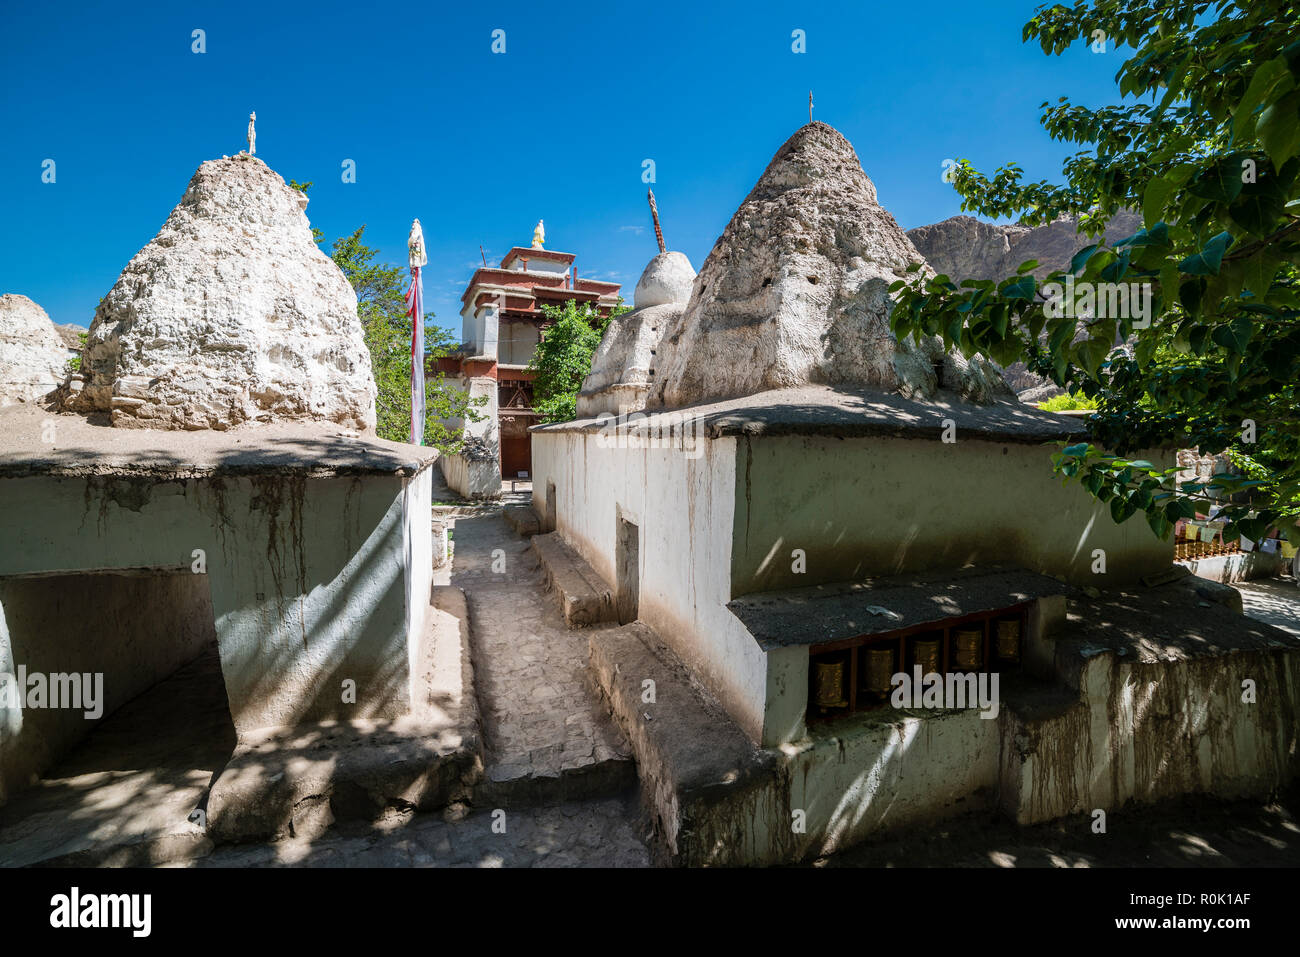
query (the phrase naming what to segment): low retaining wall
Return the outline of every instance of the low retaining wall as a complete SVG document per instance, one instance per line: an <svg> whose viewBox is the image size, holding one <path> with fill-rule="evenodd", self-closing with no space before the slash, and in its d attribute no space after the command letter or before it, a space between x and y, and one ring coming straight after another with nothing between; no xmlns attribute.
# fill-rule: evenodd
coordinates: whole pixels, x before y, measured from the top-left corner
<svg viewBox="0 0 1300 957"><path fill-rule="evenodd" d="M1286 564L1280 555L1255 551L1208 557L1183 561L1179 563L1187 568L1197 577L1221 583L1229 583L1276 576Z"/></svg>
<svg viewBox="0 0 1300 957"><path fill-rule="evenodd" d="M442 456L440 460L444 478L449 487L464 498L472 500L490 500L500 498L502 482L499 463L495 460L476 460L458 454Z"/></svg>
<svg viewBox="0 0 1300 957"><path fill-rule="evenodd" d="M1003 727L1001 802L1004 810L1020 824L1033 824L1072 814L1120 808L1129 801L1152 803L1186 794L1204 793L1228 800L1268 794L1294 780L1297 773L1296 745L1300 724L1300 653L1279 649L1235 649L1232 653L1180 660L1138 661L1112 650L1093 653L1077 646L1063 649L1062 671L1072 670L1078 697L1069 707L1045 715L1030 708L1012 708Z"/></svg>
<svg viewBox="0 0 1300 957"><path fill-rule="evenodd" d="M805 738L773 749L752 749L741 731L701 692L684 666L643 624L591 634L592 669L634 750L660 853L668 862L687 866L777 864L829 853L892 829L924 824L991 807L1026 825L1100 809L1113 814L1131 802L1150 803L1190 793L1232 798L1270 795L1295 780L1300 769L1300 641L1220 606L1193 609L1210 626L1196 631L1174 623L1187 647L1159 647L1162 613L1181 604L1176 597L1122 608L1105 602L1086 610L1092 627L1072 618L1062 637L1045 636L1026 664L1027 672L1003 682L998 717L982 718L977 710L879 710L813 726ZM1146 635L1128 630L1127 615L1153 622ZM1032 674L1043 663L1053 670L1048 678ZM655 704L645 704L645 688L654 687Z"/></svg>

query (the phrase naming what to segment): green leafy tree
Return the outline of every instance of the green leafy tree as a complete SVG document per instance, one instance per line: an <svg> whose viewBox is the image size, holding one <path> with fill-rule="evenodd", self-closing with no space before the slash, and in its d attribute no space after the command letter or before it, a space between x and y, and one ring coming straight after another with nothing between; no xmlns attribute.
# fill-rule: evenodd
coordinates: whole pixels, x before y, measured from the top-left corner
<svg viewBox="0 0 1300 957"><path fill-rule="evenodd" d="M365 341L370 353L378 393L376 401L377 435L395 441L408 441L411 409L410 378L411 321L404 298L410 279L402 267L376 262L378 251L364 243L364 225L348 236L336 239L332 245L332 257L356 292ZM436 359L450 354L457 344L446 330L432 324L433 312L424 313L426 384L426 415L425 443L447 454L457 453L464 443L461 429L448 429L443 420L467 419L480 422L482 415L476 411L484 399L470 400L466 393L449 385L443 373L428 373L429 365Z"/></svg>
<svg viewBox="0 0 1300 957"><path fill-rule="evenodd" d="M546 305L541 307L551 324L546 328L528 368L535 374L533 389L533 406L544 422L568 421L576 417L576 400L583 381L591 369L593 356L612 317L628 310L620 304L609 317L604 317L589 304L578 305L574 300L569 300L561 307Z"/></svg>
<svg viewBox="0 0 1300 957"><path fill-rule="evenodd" d="M364 225L351 234L333 241L331 256L357 294L359 315L377 389L376 406L376 433L382 438L400 442L409 441L411 405L410 390L410 364L411 322L404 296L410 280L404 268L375 261L379 250L364 244ZM457 345L449 332L433 324L434 312L424 313L426 388L426 411L425 444L439 449L443 454L455 454L464 445L461 429L448 429L443 420L481 421L482 415L475 410L483 404L483 399L470 400L466 393L448 384L444 374L427 372L434 360L450 354ZM305 193L313 183L290 180L289 186ZM323 232L312 226L313 237L318 244L324 242Z"/></svg>
<svg viewBox="0 0 1300 957"><path fill-rule="evenodd" d="M1300 312L1296 298L1300 253L1300 7L1284 0L1084 0L1040 9L1022 30L1049 55L1059 55L1077 43L1125 45L1133 50L1116 73L1120 104L1091 109L1068 102L1044 103L1041 123L1052 138L1084 147L1063 164L1064 184L1025 183L1015 163L985 177L963 159L953 178L964 210L1040 225L1070 214L1094 238L1120 208L1141 209L1145 228L1108 248L1103 242L1080 250L1069 267L1076 285L1108 283L1134 291L1149 283L1151 303L1149 326L1135 309L1072 309L1060 296L1064 271L1036 283L1030 262L1002 282L913 277L894 284L893 328L898 335L941 335L946 345L1005 364L1018 360L1099 406L1089 423L1093 441L1066 446L1054 455L1055 469L1107 503L1116 522L1142 511L1156 535L1167 536L1174 522L1218 501L1236 532L1258 541L1273 526L1300 541ZM1197 447L1204 453L1226 452L1242 473L1179 484L1174 470L1129 457L1134 451L1164 446Z"/></svg>
<svg viewBox="0 0 1300 957"><path fill-rule="evenodd" d="M445 422L459 420L474 422L482 421L487 417L478 410L488 401L485 396L470 399L466 392L449 384L445 373L428 371L434 360L454 353L461 343L451 333L425 321L426 411L425 444L437 448L444 454L454 454L461 451L465 443L463 427L449 428ZM432 318L433 313L427 313L425 318Z"/></svg>

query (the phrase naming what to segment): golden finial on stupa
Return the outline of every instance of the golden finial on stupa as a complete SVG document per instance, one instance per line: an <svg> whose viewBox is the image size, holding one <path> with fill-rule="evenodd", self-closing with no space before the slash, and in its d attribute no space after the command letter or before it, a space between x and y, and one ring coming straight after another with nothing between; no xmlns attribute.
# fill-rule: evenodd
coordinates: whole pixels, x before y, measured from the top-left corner
<svg viewBox="0 0 1300 957"><path fill-rule="evenodd" d="M544 221L540 219L534 230L532 243L532 247L540 249L543 248L545 238Z"/></svg>

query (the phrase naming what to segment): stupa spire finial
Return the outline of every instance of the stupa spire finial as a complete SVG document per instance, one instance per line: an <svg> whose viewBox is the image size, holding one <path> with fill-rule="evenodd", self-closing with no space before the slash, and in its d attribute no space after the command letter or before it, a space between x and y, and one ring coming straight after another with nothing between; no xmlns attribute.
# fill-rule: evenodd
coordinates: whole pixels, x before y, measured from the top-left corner
<svg viewBox="0 0 1300 957"><path fill-rule="evenodd" d="M666 246L661 229L655 197L652 189L648 189L648 200L658 246L660 253L666 252Z"/></svg>

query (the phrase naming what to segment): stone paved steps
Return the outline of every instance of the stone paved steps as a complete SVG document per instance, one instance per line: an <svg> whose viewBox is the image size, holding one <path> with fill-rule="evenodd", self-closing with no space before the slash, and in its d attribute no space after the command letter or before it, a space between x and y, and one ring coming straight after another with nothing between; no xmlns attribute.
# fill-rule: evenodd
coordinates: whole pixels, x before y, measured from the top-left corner
<svg viewBox="0 0 1300 957"><path fill-rule="evenodd" d="M525 540L513 532L500 514L456 519L452 583L466 592L469 607L470 641L485 744L485 774L472 799L476 806L522 806L592 798L618 793L635 784L636 774L629 747L609 714L587 671L587 634L570 630L545 587L543 572Z"/></svg>
<svg viewBox="0 0 1300 957"><path fill-rule="evenodd" d="M521 536L530 537L540 532L540 520L529 504L516 504L514 505L506 505L503 509L503 515L507 523Z"/></svg>
<svg viewBox="0 0 1300 957"><path fill-rule="evenodd" d="M557 760L543 751L528 754L529 765L496 763L489 765L483 779L475 790L472 801L476 807L495 807L512 808L555 805L619 795L636 786L637 780L635 765L628 754L610 750L604 757L591 756L585 759L574 755L563 755L558 759L559 767L548 767Z"/></svg>
<svg viewBox="0 0 1300 957"><path fill-rule="evenodd" d="M618 620L613 591L578 553L563 540L558 532L533 536L531 546L539 561L548 588L556 594L564 621L571 628Z"/></svg>
<svg viewBox="0 0 1300 957"><path fill-rule="evenodd" d="M180 867L400 867L431 868L575 867L636 868L651 866L650 856L642 837L635 792L615 797L506 811L504 817L486 808L464 813L402 815L376 825L339 824L327 834L311 839L288 838L272 842L222 845L201 859L176 863Z"/></svg>

